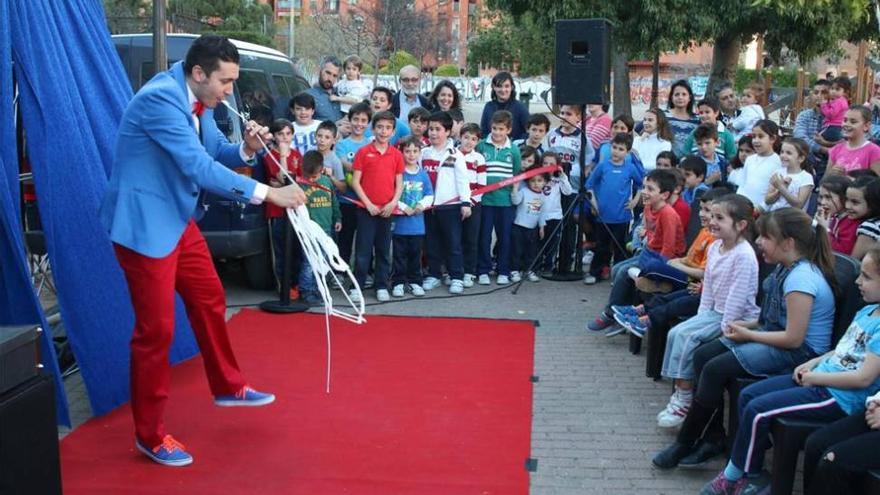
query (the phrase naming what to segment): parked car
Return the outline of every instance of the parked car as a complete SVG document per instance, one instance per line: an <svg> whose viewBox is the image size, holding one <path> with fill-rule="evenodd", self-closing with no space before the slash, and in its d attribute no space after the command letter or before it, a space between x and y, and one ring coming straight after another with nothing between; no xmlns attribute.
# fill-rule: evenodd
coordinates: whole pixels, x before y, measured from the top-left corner
<svg viewBox="0 0 880 495"><path fill-rule="evenodd" d="M220 260L243 259L248 282L253 288L266 289L274 286L274 277L271 266L271 250L269 244L269 231L262 207L233 201L213 194L207 194L204 202L205 214L199 223L213 257ZM309 87L307 80L283 53L273 49L250 43L233 40L240 53L240 70L233 94L227 101L242 114L267 126L276 118L288 117L288 103L291 97ZM155 74L151 34L125 34L111 36L135 93ZM222 106L215 108L214 116L219 128L231 142L240 142L242 138L242 125L240 119ZM168 34L167 39L168 66L184 58L191 44L199 36L188 34ZM262 166L242 167L234 169L239 173L263 180Z"/></svg>

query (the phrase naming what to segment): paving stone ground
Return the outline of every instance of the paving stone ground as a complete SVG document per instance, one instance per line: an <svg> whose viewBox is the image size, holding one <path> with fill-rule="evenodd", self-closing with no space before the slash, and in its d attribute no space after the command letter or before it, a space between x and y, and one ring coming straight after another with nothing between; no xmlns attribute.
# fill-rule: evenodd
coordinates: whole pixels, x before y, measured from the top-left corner
<svg viewBox="0 0 880 495"><path fill-rule="evenodd" d="M540 378L534 387L531 457L537 459L537 470L531 474L531 493L536 495L555 494L589 495L642 494L646 495L695 493L723 466L720 460L700 470L659 471L651 467L650 458L673 440L675 433L656 427L656 414L665 405L671 391L669 381L655 382L644 376L644 356L630 354L626 335L608 338L604 334L585 331L584 325L605 303L609 289L608 282L589 287L579 282L545 282L525 283L515 296L508 288L488 294L450 297L442 288L428 293L435 299L411 300L369 306L368 314L428 316L455 316L536 320L535 373ZM244 288L235 267L221 270L230 305L254 304L272 297L271 293L254 291ZM89 418L90 411L82 382L78 374L67 379L67 389L75 426ZM478 286L465 292L470 295L488 288ZM371 293L366 302L375 303ZM230 309L230 316L238 310Z"/></svg>

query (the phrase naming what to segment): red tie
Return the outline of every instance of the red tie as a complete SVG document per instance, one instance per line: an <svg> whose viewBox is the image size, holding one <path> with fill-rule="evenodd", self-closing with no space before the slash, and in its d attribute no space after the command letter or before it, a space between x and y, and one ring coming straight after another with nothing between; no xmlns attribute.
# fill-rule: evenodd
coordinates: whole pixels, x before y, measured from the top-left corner
<svg viewBox="0 0 880 495"><path fill-rule="evenodd" d="M198 101L197 101L193 103L192 109L192 113L198 117L201 117L204 112L205 108L205 107L202 102Z"/></svg>

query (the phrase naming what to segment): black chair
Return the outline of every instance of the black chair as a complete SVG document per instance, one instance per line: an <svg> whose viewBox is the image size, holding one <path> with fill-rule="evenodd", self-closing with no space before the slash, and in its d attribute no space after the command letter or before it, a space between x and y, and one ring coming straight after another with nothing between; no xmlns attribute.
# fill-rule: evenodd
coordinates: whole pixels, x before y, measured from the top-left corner
<svg viewBox="0 0 880 495"><path fill-rule="evenodd" d="M773 473L771 487L771 492L775 495L788 494L792 492L799 452L803 447L809 434L827 424L822 422L780 418L775 421L771 427L771 434L773 438ZM849 326L855 315L865 304L855 283L859 270L859 262L847 256L836 255L835 272L841 294L836 304L837 311L832 336L832 347L836 345Z"/></svg>

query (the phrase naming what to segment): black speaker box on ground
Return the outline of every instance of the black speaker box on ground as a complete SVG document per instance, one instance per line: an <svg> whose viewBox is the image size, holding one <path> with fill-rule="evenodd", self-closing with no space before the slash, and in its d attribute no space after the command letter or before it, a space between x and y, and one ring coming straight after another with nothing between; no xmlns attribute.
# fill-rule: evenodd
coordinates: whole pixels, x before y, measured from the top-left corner
<svg viewBox="0 0 880 495"><path fill-rule="evenodd" d="M554 88L554 104L610 104L610 55L611 25L607 19L574 19L556 21L556 58L553 82Z"/></svg>
<svg viewBox="0 0 880 495"><path fill-rule="evenodd" d="M51 377L41 375L30 379L0 396L0 495L50 495L61 494L60 461L56 423L53 382Z"/></svg>

